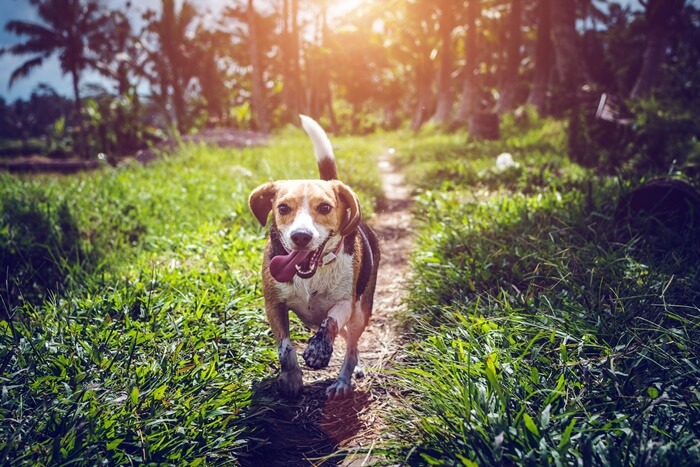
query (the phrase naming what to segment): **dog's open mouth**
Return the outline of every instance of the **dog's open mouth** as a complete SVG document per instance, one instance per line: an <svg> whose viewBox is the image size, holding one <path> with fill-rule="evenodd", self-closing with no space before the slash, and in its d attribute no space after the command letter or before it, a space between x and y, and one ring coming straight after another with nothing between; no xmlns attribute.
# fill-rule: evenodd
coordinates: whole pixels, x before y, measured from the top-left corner
<svg viewBox="0 0 700 467"><path fill-rule="evenodd" d="M274 279L279 282L287 282L292 280L295 274L304 279L312 277L317 270L326 244L330 238L330 235L321 245L317 250L295 250L286 255L278 255L271 259L270 266L270 272Z"/></svg>

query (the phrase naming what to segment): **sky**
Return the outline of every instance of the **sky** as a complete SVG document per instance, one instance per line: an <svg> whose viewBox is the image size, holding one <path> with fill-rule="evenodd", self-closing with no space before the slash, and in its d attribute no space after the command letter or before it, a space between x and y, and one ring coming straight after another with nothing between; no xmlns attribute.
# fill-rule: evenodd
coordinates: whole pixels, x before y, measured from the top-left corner
<svg viewBox="0 0 700 467"><path fill-rule="evenodd" d="M70 78L61 72L58 59L54 56L46 60L40 68L34 70L31 75L15 82L11 88L8 87L10 74L29 56L15 57L6 54L0 57L0 96L10 102L20 97L28 97L38 84L45 83L49 84L60 94L67 96L72 96L72 84ZM37 16L34 9L27 0L0 0L0 48L19 42L22 38L6 32L3 26L10 20L18 20L37 21ZM202 11L208 11L214 13L221 10L230 1L226 0L191 0ZM142 11L148 8L158 10L162 0L134 0L133 4L139 6L134 8ZM82 83L106 83L95 71L86 71L82 77ZM344 0L340 1L330 0L330 4L340 8L349 9L362 0ZM127 0L105 0L106 5L110 8L123 8ZM639 6L638 0L616 0L622 3L630 3L634 6ZM700 0L691 0L695 3Z"/></svg>

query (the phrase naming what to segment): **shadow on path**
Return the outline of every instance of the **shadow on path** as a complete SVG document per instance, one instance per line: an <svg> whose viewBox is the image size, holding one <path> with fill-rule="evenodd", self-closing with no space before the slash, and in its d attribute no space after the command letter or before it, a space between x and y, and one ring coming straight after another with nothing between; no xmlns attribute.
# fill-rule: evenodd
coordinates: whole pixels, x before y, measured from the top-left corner
<svg viewBox="0 0 700 467"><path fill-rule="evenodd" d="M335 466L343 462L344 456L337 452L340 443L352 438L365 427L359 416L369 404L369 394L365 391L354 391L351 398L341 401L326 401L325 390L335 380L331 378L305 385L302 396L298 402L287 402L280 399L277 387L277 378L273 377L254 384L251 412L266 411L257 428L256 436L265 441L265 447L256 450L250 458L241 459L244 466L305 466L314 465Z"/></svg>

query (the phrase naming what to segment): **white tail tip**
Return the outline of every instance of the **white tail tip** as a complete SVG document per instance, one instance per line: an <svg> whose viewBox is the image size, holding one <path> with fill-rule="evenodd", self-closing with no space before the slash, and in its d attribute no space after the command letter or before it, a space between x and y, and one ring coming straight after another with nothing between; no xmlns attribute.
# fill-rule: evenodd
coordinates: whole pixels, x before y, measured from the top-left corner
<svg viewBox="0 0 700 467"><path fill-rule="evenodd" d="M313 119L305 115L299 115L303 129L304 129L311 139L313 145L316 158L319 162L323 159L327 158L333 160L335 160L331 143L326 133L320 125Z"/></svg>

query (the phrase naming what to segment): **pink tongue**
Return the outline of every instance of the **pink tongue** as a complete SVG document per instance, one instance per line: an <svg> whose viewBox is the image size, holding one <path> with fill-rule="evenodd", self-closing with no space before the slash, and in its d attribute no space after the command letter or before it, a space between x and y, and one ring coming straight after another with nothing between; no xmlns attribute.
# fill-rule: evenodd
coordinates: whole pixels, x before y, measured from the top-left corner
<svg viewBox="0 0 700 467"><path fill-rule="evenodd" d="M270 263L270 272L274 279L279 282L290 282L296 273L295 266L301 263L311 252L307 250L305 251L293 251L287 255L278 255L273 258Z"/></svg>

